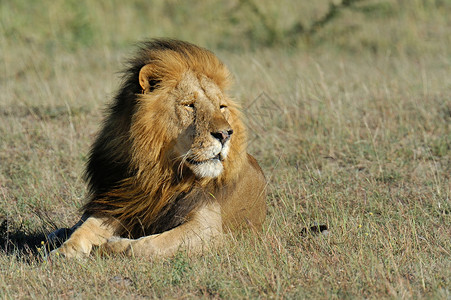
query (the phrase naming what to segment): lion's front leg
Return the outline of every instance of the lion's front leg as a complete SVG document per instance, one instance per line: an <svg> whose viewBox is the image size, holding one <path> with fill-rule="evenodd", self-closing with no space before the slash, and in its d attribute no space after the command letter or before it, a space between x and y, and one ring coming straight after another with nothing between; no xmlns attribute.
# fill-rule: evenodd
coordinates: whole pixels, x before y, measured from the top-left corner
<svg viewBox="0 0 451 300"><path fill-rule="evenodd" d="M53 254L60 254L66 257L81 257L88 256L93 246L98 246L103 244L115 234L115 225L107 224L105 218L90 217L86 218L86 219L72 234L68 240L62 244L59 248L52 251Z"/></svg>
<svg viewBox="0 0 451 300"><path fill-rule="evenodd" d="M222 221L220 207L218 203L212 203L191 214L187 222L180 226L168 231L162 233L144 237L135 240L119 238L112 238L103 246L105 251L111 253L124 253L129 256L142 257L148 258L155 257L165 257L173 255L180 249L185 249L190 253L196 253L201 251L205 246L214 242L222 235Z"/></svg>

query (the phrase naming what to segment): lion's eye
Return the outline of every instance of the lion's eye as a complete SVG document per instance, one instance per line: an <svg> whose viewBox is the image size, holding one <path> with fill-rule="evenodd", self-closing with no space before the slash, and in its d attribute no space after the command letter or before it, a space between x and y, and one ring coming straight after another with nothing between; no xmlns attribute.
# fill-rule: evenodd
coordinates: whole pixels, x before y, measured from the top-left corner
<svg viewBox="0 0 451 300"><path fill-rule="evenodd" d="M185 107L191 109L195 108L194 107L194 103L187 103L189 104L184 104Z"/></svg>
<svg viewBox="0 0 451 300"><path fill-rule="evenodd" d="M225 105L220 105L220 109L222 110L228 107Z"/></svg>

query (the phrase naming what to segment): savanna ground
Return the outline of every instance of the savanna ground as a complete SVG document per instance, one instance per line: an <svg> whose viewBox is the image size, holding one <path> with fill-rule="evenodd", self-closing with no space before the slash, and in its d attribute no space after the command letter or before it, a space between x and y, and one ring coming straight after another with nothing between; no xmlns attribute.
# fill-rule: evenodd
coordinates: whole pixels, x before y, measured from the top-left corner
<svg viewBox="0 0 451 300"><path fill-rule="evenodd" d="M0 1L0 248L0 298L418 298L450 298L451 259L451 186L451 3L446 0L387 0L335 1L331 7L328 1L138 1L17 1ZM187 257L183 252L172 258L150 261L118 257L102 258L95 255L86 260L42 260L46 250L41 244L45 235L56 227L68 227L77 221L86 190L82 175L87 153L101 122L102 111L119 84L122 61L132 53L135 41L162 36L181 38L214 50L235 74L236 84L231 93L242 105L251 132L249 150L259 160L269 180L268 214L262 235L255 237L246 235L229 237L224 247L195 257ZM301 230L315 224L328 225L328 234L305 233Z"/></svg>

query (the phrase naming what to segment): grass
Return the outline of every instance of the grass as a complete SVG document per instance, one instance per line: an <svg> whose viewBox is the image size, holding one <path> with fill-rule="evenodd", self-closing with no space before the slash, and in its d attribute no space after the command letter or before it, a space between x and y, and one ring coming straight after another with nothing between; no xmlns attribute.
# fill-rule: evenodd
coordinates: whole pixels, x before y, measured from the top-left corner
<svg viewBox="0 0 451 300"><path fill-rule="evenodd" d="M206 5L185 5L180 1L155 2L151 10L145 2L74 2L12 1L0 3L1 64L0 81L0 237L0 298L7 298L392 298L450 298L451 253L451 145L451 44L449 33L451 8L446 1L363 1L353 9L347 9L313 36L301 38L295 46L285 43L284 32L297 22L297 11L305 24L311 24L327 10L328 1L287 2L280 6L259 4L262 14L271 20L278 46L271 44L258 19L246 5L234 11L236 3L213 1ZM122 258L101 258L95 255L84 261L42 261L43 249L40 243L47 231L76 223L86 190L81 176L87 153L101 122L103 108L118 86L121 61L130 54L132 42L147 36L174 36L210 47L225 61L235 76L236 84L230 93L241 102L251 130L249 151L256 156L270 181L268 202L269 210L263 233L257 237L245 235L230 236L223 248L210 251L201 256L188 257L182 252L173 258L150 261ZM316 223L328 225L328 235L303 234L302 229ZM198 11L202 18L191 18ZM218 23L204 28L215 19Z"/></svg>

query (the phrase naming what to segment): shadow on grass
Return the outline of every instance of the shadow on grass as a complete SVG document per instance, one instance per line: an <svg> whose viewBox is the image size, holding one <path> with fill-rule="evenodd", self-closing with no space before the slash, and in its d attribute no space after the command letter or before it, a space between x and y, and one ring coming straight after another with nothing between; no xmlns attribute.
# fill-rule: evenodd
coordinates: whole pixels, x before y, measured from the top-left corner
<svg viewBox="0 0 451 300"><path fill-rule="evenodd" d="M43 249L48 252L59 246L62 243L49 243L47 240L47 236L52 231L42 227L32 231L30 231L24 228L23 224L15 224L15 222L7 219L0 220L0 252L6 253L8 255L13 255L26 260L30 260L34 258L42 257Z"/></svg>

